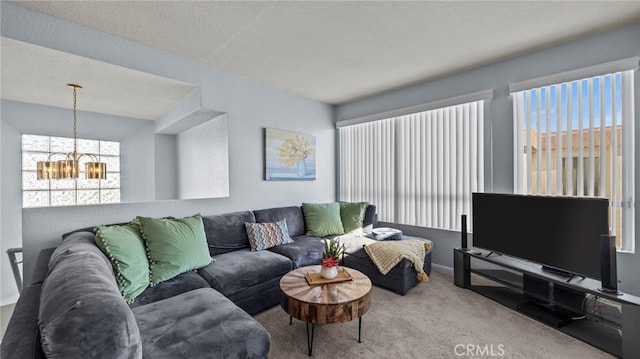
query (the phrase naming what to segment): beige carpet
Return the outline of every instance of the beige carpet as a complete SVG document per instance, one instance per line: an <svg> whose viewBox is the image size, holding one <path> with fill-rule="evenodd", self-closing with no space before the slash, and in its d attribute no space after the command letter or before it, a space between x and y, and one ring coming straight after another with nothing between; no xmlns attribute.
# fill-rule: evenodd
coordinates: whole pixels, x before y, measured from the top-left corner
<svg viewBox="0 0 640 359"><path fill-rule="evenodd" d="M429 282L420 283L405 296L400 296L392 292L376 287L372 288L372 302L370 311L363 317L362 343L357 343L358 321L339 324L316 326L313 354L317 358L389 358L393 359L416 358L550 358L556 359L565 358L587 359L612 358L609 354L518 313L471 291L455 287L450 276L432 272ZM289 318L280 307L274 307L256 316L272 336L270 359L303 358L307 356L307 348L305 323L294 319L293 325L289 326ZM480 355L455 355L466 354L462 346L477 345L481 348Z"/></svg>

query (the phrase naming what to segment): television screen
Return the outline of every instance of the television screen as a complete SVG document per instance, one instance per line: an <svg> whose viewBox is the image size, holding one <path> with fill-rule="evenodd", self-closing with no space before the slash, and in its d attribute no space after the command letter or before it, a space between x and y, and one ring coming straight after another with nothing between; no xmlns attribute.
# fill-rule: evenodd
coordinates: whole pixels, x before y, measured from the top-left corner
<svg viewBox="0 0 640 359"><path fill-rule="evenodd" d="M608 199L601 198L553 197L490 193L472 193L472 202L473 246L539 263L545 266L600 280L600 235L608 233Z"/></svg>

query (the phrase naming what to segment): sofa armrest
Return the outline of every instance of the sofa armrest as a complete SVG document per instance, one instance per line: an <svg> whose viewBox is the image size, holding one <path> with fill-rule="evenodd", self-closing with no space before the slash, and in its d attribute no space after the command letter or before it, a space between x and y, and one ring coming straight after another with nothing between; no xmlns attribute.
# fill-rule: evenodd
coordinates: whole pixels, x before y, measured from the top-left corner
<svg viewBox="0 0 640 359"><path fill-rule="evenodd" d="M38 319L42 284L48 272L48 266L50 258L55 248L42 249L38 257L32 278L31 285L24 288L23 289L13 311L13 313L1 344L0 358L32 358L36 359L45 358L41 345L41 341L38 323Z"/></svg>
<svg viewBox="0 0 640 359"><path fill-rule="evenodd" d="M68 237L54 251L49 262L49 272L42 286L38 323L41 336L42 350L48 358L87 358L91 357L118 358L142 358L142 350L139 330L132 312L119 291L111 262L95 244L94 234L87 232L76 232Z"/></svg>
<svg viewBox="0 0 640 359"><path fill-rule="evenodd" d="M55 249L55 247L51 248L42 249L37 259L35 267L32 275L31 284L33 285L38 284L42 284L48 273L49 267L49 262L52 255Z"/></svg>
<svg viewBox="0 0 640 359"><path fill-rule="evenodd" d="M13 358L38 359L45 358L41 346L38 324L38 317L40 300L40 296L42 284L36 284L24 288L17 302L0 347L0 357L8 359Z"/></svg>

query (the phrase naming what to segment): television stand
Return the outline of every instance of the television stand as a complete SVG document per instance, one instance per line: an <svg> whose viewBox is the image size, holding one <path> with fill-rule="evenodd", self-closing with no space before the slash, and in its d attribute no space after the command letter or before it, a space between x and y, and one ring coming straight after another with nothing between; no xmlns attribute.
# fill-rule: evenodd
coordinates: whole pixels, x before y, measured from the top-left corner
<svg viewBox="0 0 640 359"><path fill-rule="evenodd" d="M542 270L545 271L565 277L572 278L576 276L576 274L566 271L543 265L541 266Z"/></svg>
<svg viewBox="0 0 640 359"><path fill-rule="evenodd" d="M510 308L524 314L613 355L622 358L636 358L640 350L640 311L640 297L623 293L619 295L599 291L601 283L590 278L583 278L573 281L567 281L567 277L544 270L539 265L517 258L504 255L498 256L486 256L490 252L474 248L472 252L456 249L454 251L454 285L471 290Z"/></svg>
<svg viewBox="0 0 640 359"><path fill-rule="evenodd" d="M621 291L605 288L602 287L598 288L598 291L612 295L620 296L624 294L625 293L619 292Z"/></svg>
<svg viewBox="0 0 640 359"><path fill-rule="evenodd" d="M559 328L572 323L573 317L568 313L564 313L551 307L545 306L532 301L522 303L517 306L517 310L522 313L555 328Z"/></svg>

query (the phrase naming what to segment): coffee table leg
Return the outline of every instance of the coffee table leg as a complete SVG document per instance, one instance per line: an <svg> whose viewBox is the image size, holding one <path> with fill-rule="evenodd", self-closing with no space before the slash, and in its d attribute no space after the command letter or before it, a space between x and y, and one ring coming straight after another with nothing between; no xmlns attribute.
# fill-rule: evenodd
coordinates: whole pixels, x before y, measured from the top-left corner
<svg viewBox="0 0 640 359"><path fill-rule="evenodd" d="M292 325L292 316L290 316L290 320L289 325Z"/></svg>
<svg viewBox="0 0 640 359"><path fill-rule="evenodd" d="M361 328L362 322L362 318L360 315L359 319L358 336L358 343L361 343Z"/></svg>
<svg viewBox="0 0 640 359"><path fill-rule="evenodd" d="M308 348L308 356L312 356L313 342L314 334L314 330L315 324L313 323L311 323L311 333L309 333L309 322L307 322L306 325L307 334Z"/></svg>

